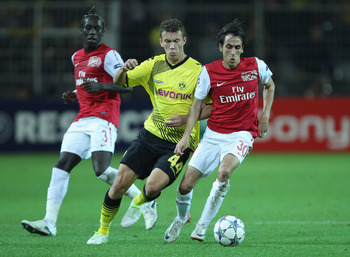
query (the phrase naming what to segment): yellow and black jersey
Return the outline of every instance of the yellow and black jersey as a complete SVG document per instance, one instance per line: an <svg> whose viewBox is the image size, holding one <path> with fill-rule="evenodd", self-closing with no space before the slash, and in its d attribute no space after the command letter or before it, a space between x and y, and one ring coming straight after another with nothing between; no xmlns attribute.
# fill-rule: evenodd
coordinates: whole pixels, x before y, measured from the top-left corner
<svg viewBox="0 0 350 257"><path fill-rule="evenodd" d="M166 59L165 53L149 59L143 62L134 69L127 72L127 82L126 86L131 87L142 85L149 95L153 106L153 111L145 122L144 125L146 129L155 135L163 139L173 143L178 143L183 136L185 125L178 127L168 127L164 125L164 121L175 114L182 115L187 115L194 99L194 94L201 69L201 64L188 56L181 62L175 65L171 65ZM197 122L191 134L189 149L194 150L199 142L199 122Z"/></svg>

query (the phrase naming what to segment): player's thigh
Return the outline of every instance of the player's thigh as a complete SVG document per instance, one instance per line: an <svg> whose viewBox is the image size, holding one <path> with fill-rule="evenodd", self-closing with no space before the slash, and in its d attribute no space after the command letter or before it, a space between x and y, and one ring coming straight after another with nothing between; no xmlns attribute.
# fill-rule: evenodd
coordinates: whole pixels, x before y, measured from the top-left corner
<svg viewBox="0 0 350 257"><path fill-rule="evenodd" d="M152 198L154 198L159 195L162 189L163 189L169 184L170 180L169 176L162 170L158 168L155 168L151 173L147 180L146 185L146 191L147 197Z"/></svg>
<svg viewBox="0 0 350 257"><path fill-rule="evenodd" d="M91 137L91 152L102 151L114 153L116 138L117 140L117 130L115 126L111 123L105 120L97 118L95 118L93 122L90 126L90 131L89 133Z"/></svg>
<svg viewBox="0 0 350 257"><path fill-rule="evenodd" d="M154 168L154 164L156 160L156 155L149 151L145 145L138 138L133 141L124 154L120 163L127 166L136 173L138 174L140 179L144 179L148 177Z"/></svg>
<svg viewBox="0 0 350 257"><path fill-rule="evenodd" d="M227 143L222 144L221 147L220 161L222 162L224 158L227 154L231 154L235 156L239 161L240 165L244 160L247 155L251 152L253 145L254 140L250 133L246 131L239 131L241 132L236 132L231 135L229 135L227 139Z"/></svg>
<svg viewBox="0 0 350 257"><path fill-rule="evenodd" d="M66 152L72 153L78 155L81 159L85 159L89 158L90 146L90 138L88 134L82 130L79 130L79 128L74 128L73 123L71 126L64 135L63 138L61 146L61 153Z"/></svg>
<svg viewBox="0 0 350 257"><path fill-rule="evenodd" d="M220 147L216 144L214 144L210 143L203 139L199 144L192 157L188 165L193 167L195 168L202 173L202 176L205 177L209 176L217 167L219 165L220 157Z"/></svg>
<svg viewBox="0 0 350 257"><path fill-rule="evenodd" d="M173 148L170 152L170 150L159 157L154 166L154 168L158 168L168 175L169 179L169 182L167 186L171 185L177 178L185 165L189 157L190 153L190 149L188 147L184 152L184 154L180 156L176 155L173 152Z"/></svg>
<svg viewBox="0 0 350 257"><path fill-rule="evenodd" d="M219 181L227 181L229 180L231 175L235 168L237 168L240 164L240 160L234 155L230 153L225 155L219 167L217 177Z"/></svg>

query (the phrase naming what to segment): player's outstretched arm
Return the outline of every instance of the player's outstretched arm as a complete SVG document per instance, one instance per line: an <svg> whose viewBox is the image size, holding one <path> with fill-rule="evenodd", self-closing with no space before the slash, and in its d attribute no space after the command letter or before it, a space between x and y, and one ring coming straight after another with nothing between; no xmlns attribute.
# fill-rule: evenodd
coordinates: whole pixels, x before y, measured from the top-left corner
<svg viewBox="0 0 350 257"><path fill-rule="evenodd" d="M126 75L127 71L134 69L138 64L137 60L135 59L128 59L124 64L116 73L113 78L113 83L117 85L124 85L126 82Z"/></svg>
<svg viewBox="0 0 350 257"><path fill-rule="evenodd" d="M168 118L164 121L164 125L170 127L179 127L187 123L188 115L182 115L174 114L173 116ZM204 103L203 102L200 113L199 120L203 120L209 118L211 114L212 109L212 105L207 105Z"/></svg>
<svg viewBox="0 0 350 257"><path fill-rule="evenodd" d="M104 90L117 93L129 93L133 91L133 88L126 88L122 86L116 85L112 83L100 83L92 82L88 82L83 84L84 88L86 92L91 93L97 92L101 90Z"/></svg>

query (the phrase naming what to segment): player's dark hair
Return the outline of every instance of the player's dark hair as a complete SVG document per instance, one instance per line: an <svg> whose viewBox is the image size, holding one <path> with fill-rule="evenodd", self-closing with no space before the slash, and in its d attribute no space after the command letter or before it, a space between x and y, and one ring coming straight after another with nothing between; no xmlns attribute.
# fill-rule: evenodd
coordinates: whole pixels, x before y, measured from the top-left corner
<svg viewBox="0 0 350 257"><path fill-rule="evenodd" d="M177 19L168 19L164 21L160 24L160 37L162 37L162 32L168 32L173 33L179 31L181 31L184 38L186 35L186 33L184 25Z"/></svg>
<svg viewBox="0 0 350 257"><path fill-rule="evenodd" d="M238 37L242 40L242 44L243 48L247 43L247 39L241 23L237 18L231 22L226 24L217 34L216 36L217 40L217 43L223 45L225 40L226 35L231 34Z"/></svg>
<svg viewBox="0 0 350 257"><path fill-rule="evenodd" d="M95 9L95 6L94 6L89 10L88 14L84 15L81 21L80 25L80 29L82 30L84 26L85 22L85 20L88 18L92 18L90 17L96 18L101 21L102 26L102 30L104 33L105 29L105 23L104 19L100 16L94 13L91 12Z"/></svg>

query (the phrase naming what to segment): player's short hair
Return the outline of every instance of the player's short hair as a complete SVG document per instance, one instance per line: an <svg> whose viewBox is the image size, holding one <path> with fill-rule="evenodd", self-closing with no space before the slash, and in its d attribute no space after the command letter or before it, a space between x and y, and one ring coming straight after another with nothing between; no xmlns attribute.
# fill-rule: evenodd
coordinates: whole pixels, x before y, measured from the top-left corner
<svg viewBox="0 0 350 257"><path fill-rule="evenodd" d="M162 37L162 32L168 32L173 33L179 31L181 31L184 38L186 35L186 31L184 25L177 19L168 19L164 21L160 24L160 37Z"/></svg>
<svg viewBox="0 0 350 257"><path fill-rule="evenodd" d="M102 29L103 33L105 30L105 23L104 19L100 16L94 13L91 12L95 9L95 6L94 6L89 10L88 14L84 15L81 21L80 25L80 29L82 30L84 26L85 22L85 20L88 18L92 18L90 17L96 18L101 21Z"/></svg>
<svg viewBox="0 0 350 257"><path fill-rule="evenodd" d="M226 35L231 34L238 37L242 40L242 44L243 48L247 43L247 39L241 23L237 18L231 22L226 24L217 34L216 36L217 40L217 43L223 45L225 40Z"/></svg>

